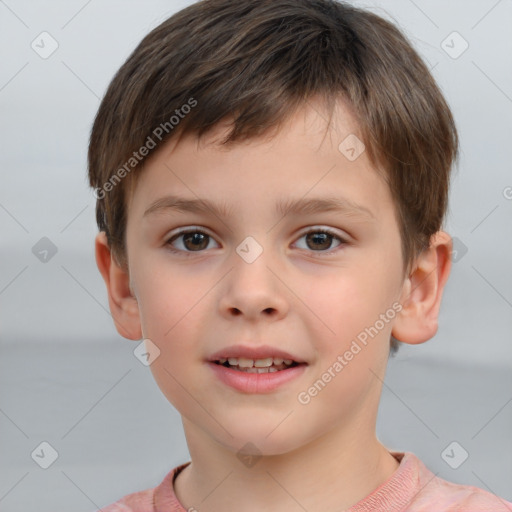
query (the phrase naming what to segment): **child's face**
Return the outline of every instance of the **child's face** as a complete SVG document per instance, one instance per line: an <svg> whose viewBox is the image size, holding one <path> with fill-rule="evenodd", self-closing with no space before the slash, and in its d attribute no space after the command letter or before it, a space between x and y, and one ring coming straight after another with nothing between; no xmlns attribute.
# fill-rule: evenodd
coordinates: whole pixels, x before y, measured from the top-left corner
<svg viewBox="0 0 512 512"><path fill-rule="evenodd" d="M404 287L401 241L393 202L387 184L370 165L366 152L351 162L337 147L350 134L360 132L347 111L341 107L334 128L325 135L326 117L318 104L295 115L272 140L250 140L227 149L211 143L226 132L220 127L198 146L192 136L173 141L152 157L141 176L129 206L127 237L130 283L138 304L143 337L151 339L161 352L150 367L160 388L184 418L185 427L206 439L213 439L235 451L250 441L263 453L278 454L303 446L325 434L337 432L355 439L374 431L380 392L388 357L390 335ZM288 352L307 363L294 378L267 392L240 391L223 382L208 360L214 353L238 344L255 347L265 344ZM163 208L143 215L157 201L171 195L190 200L204 199L230 210L228 216ZM282 201L337 198L345 205L342 210L289 213L275 211ZM171 242L179 227L207 233L208 237L178 236ZM330 229L335 236L322 238L321 229ZM256 246L263 251L253 262L245 260L256 255ZM320 379L319 392L309 390ZM248 247L241 242L251 236Z"/></svg>

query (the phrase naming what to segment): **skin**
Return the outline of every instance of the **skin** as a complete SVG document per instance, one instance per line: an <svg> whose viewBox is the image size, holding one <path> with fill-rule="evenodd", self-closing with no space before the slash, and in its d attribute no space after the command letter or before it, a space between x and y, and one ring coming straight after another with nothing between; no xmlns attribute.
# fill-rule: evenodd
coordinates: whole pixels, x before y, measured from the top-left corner
<svg viewBox="0 0 512 512"><path fill-rule="evenodd" d="M442 292L450 270L451 238L441 230L432 237L430 248L419 255L405 273L398 222L389 189L364 152L352 163L337 148L346 135L360 133L350 110L340 102L329 131L319 102L311 101L289 118L276 134L224 147L217 144L229 125L220 123L199 144L192 135L171 141L150 156L130 199L127 223L127 269L115 263L103 232L96 237L96 259L107 287L111 312L120 334L129 339L149 338L161 351L150 367L159 388L181 414L192 463L178 476L174 484L177 497L186 509L193 507L204 512L225 510L252 511L339 511L355 504L392 476L399 464L376 438L376 416L388 358L390 334L406 343L422 343L435 335ZM219 349L238 343L275 345L302 358L309 364L301 376L268 394L238 392L219 381L204 360ZM395 304L402 308L307 405L296 398L326 372L365 328L371 326ZM370 213L328 212L276 215L274 207L280 199L334 196L344 198L367 209ZM143 216L152 202L168 194L226 204L233 210L229 217L167 210ZM264 251L253 263L246 263L235 250L248 235L254 238ZM178 228L197 227L210 236L198 252L183 236L172 240ZM262 457L249 468L236 455L248 441L256 447L252 452ZM304 235L318 232L318 228L331 228L335 235L323 243ZM169 245L182 253L170 252Z"/></svg>

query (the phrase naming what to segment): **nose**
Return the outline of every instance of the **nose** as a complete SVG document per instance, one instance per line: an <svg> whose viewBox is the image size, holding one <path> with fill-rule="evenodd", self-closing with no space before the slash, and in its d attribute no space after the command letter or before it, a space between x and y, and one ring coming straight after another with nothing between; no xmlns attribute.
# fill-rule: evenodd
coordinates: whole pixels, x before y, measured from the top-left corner
<svg viewBox="0 0 512 512"><path fill-rule="evenodd" d="M283 283L276 268L271 268L278 264L267 257L264 251L256 260L249 262L235 252L230 260L232 269L226 277L225 284L221 291L222 295L219 302L220 311L222 316L232 319L237 316L242 317L249 321L255 322L264 318L275 321L284 317L290 308L286 293L287 288Z"/></svg>

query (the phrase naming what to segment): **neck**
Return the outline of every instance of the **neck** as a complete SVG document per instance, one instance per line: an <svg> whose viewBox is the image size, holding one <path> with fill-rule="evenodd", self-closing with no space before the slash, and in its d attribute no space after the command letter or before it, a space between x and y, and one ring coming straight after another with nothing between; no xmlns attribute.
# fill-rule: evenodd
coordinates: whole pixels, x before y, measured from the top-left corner
<svg viewBox="0 0 512 512"><path fill-rule="evenodd" d="M376 439L375 435L358 430L356 435L350 435L339 429L334 429L310 443L283 454L255 456L252 460L245 459L243 464L237 453L213 442L205 433L183 420L192 462L177 477L174 484L176 496L186 509L213 512L235 509L239 512L272 511L315 511L330 512L349 508L364 498L392 476L399 464L383 445Z"/></svg>

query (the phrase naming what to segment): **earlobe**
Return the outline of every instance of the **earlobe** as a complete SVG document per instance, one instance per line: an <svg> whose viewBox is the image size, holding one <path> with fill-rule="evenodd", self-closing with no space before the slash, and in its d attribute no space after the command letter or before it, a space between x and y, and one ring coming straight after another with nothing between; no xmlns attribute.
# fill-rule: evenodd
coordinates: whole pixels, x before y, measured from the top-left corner
<svg viewBox="0 0 512 512"><path fill-rule="evenodd" d="M136 299L132 292L130 284L130 278L127 269L124 269L117 263L110 250L105 232L101 232L96 236L95 243L95 253L97 266L106 284L110 309L116 328L120 335L128 339L135 340L141 339L142 335L140 318L138 304Z"/></svg>
<svg viewBox="0 0 512 512"><path fill-rule="evenodd" d="M442 295L451 267L452 239L447 233L440 231L432 236L430 246L417 257L411 273L404 282L401 300L402 309L396 319L391 334L398 340L405 343L414 344L422 343L430 339L436 334L438 326L438 318Z"/></svg>

